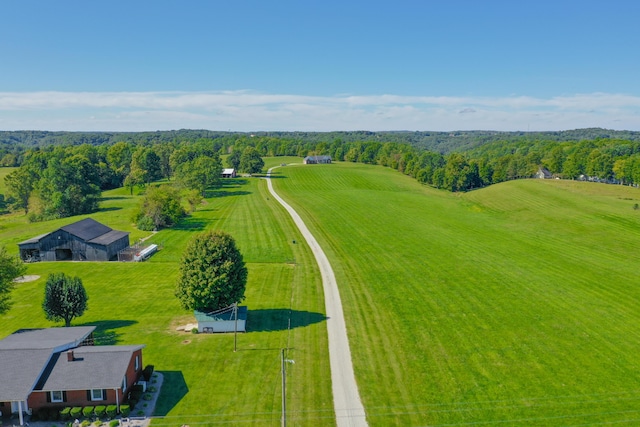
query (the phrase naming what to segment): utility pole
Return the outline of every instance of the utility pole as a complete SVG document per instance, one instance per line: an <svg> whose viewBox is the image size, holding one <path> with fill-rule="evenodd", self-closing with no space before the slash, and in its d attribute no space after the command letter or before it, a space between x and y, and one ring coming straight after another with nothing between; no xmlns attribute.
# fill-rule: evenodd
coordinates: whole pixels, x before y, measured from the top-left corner
<svg viewBox="0 0 640 427"><path fill-rule="evenodd" d="M285 351L284 347L281 351L281 359L282 381L282 417L281 426L286 427L286 374L285 355Z"/></svg>

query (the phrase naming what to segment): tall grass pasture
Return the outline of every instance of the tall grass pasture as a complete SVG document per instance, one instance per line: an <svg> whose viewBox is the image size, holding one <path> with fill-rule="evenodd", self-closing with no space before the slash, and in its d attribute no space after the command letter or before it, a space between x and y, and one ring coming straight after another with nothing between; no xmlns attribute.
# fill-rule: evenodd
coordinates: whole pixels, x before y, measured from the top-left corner
<svg viewBox="0 0 640 427"><path fill-rule="evenodd" d="M463 194L453 194L428 188L390 169L358 164L336 163L329 165L299 165L278 169L277 190L298 210L321 243L333 265L341 292L356 375L370 425L447 425L597 425L605 423L640 424L640 209L640 190L621 186L553 180L522 180L509 182Z"/></svg>

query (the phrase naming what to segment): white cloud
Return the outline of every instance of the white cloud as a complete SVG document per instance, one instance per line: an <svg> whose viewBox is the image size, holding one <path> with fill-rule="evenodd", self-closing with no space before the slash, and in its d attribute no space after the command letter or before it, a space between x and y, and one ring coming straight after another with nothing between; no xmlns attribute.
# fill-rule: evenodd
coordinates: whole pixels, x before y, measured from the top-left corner
<svg viewBox="0 0 640 427"><path fill-rule="evenodd" d="M566 95L549 98L539 98L527 96L492 97L445 97L385 95L359 95L313 96L259 93L250 91L223 91L213 92L0 92L0 129L84 130L129 131L192 128L245 131L262 130L300 130L319 131L342 130L461 130L480 129L503 130L555 130L588 127L640 130L640 97L630 95L601 93Z"/></svg>

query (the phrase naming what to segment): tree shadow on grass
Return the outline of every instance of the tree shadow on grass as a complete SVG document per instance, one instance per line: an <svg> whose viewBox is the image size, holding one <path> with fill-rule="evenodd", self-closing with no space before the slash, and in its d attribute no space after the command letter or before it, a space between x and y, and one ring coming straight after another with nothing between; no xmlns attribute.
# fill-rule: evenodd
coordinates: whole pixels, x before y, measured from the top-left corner
<svg viewBox="0 0 640 427"><path fill-rule="evenodd" d="M207 191L207 197L216 198L232 196L239 196L253 194L249 191L224 191L214 190L212 191Z"/></svg>
<svg viewBox="0 0 640 427"><path fill-rule="evenodd" d="M132 320L106 320L104 321L89 322L74 326L97 326L93 334L95 345L116 345L120 340L120 334L115 330L117 329L130 326L139 322Z"/></svg>
<svg viewBox="0 0 640 427"><path fill-rule="evenodd" d="M99 207L98 212L104 212L113 211L122 210L122 208L120 207L107 207L105 208L100 208Z"/></svg>
<svg viewBox="0 0 640 427"><path fill-rule="evenodd" d="M173 230L186 231L199 231L204 229L206 224L204 220L191 217L186 217L179 221L179 223L170 228Z"/></svg>
<svg viewBox="0 0 640 427"><path fill-rule="evenodd" d="M281 331L289 329L289 318L291 321L290 328L304 327L324 321L328 318L322 313L284 309L268 309L248 310L246 328L248 332Z"/></svg>
<svg viewBox="0 0 640 427"><path fill-rule="evenodd" d="M185 381L182 371L156 371L163 375L162 385L160 391L160 392L153 415L156 416L166 416L182 399L189 391L189 389Z"/></svg>

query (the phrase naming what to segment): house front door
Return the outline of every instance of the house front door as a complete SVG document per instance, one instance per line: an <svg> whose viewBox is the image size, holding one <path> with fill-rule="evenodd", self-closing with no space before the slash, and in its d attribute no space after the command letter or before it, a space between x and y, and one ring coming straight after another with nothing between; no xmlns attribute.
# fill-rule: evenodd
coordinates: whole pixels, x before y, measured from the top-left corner
<svg viewBox="0 0 640 427"><path fill-rule="evenodd" d="M26 401L19 402L17 401L12 401L11 404L11 412L12 414L19 413L21 409L23 413L27 411L27 405Z"/></svg>

